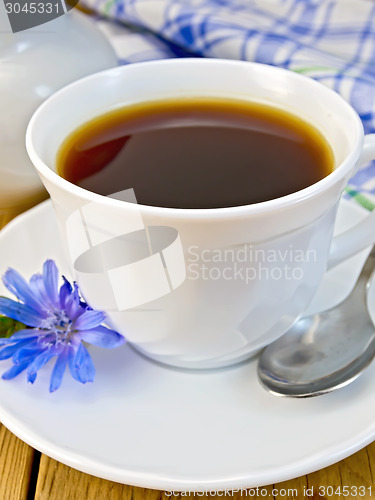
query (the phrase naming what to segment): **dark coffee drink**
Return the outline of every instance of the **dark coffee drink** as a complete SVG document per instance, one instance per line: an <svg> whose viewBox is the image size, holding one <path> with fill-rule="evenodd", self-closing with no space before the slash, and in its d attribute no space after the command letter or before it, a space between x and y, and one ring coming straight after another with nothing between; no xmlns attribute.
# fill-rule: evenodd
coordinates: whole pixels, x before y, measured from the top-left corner
<svg viewBox="0 0 375 500"><path fill-rule="evenodd" d="M238 206L256 203L280 197L300 190L320 180L330 173L334 167L333 153L325 138L311 125L298 117L272 106L245 101L214 98L180 98L132 105L113 111L89 121L73 132L62 145L57 156L57 172L71 182L96 193L107 195L133 187L138 204L177 208L214 208Z"/></svg>

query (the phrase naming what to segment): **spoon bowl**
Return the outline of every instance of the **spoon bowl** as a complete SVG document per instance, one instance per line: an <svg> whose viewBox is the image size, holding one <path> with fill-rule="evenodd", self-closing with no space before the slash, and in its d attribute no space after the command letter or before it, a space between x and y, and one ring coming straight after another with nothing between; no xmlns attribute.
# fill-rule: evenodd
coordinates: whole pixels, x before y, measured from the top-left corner
<svg viewBox="0 0 375 500"><path fill-rule="evenodd" d="M368 302L375 300L375 253L374 248L366 261L359 278L351 294L340 304L326 311L302 318L296 322L286 334L268 346L261 354L258 365L258 377L262 385L271 393L282 396L299 397L309 397L327 393L344 386L355 380L369 364L375 356L375 318L370 316Z"/></svg>

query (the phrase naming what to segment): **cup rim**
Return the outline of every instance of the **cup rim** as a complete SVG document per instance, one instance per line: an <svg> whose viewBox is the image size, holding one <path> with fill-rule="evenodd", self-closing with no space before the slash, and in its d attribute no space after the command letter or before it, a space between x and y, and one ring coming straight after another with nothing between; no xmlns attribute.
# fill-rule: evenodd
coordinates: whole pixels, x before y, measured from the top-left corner
<svg viewBox="0 0 375 500"><path fill-rule="evenodd" d="M62 88L48 98L39 106L30 119L26 133L26 148L29 156L35 168L39 174L53 184L76 196L89 202L103 203L116 208L125 205L130 209L141 210L145 214L192 219L238 217L281 210L308 200L327 190L351 171L357 162L361 152L364 138L364 132L362 123L357 113L351 105L347 102L339 94L309 77L294 72L290 70L266 64L255 62L214 58L193 58L165 59L135 63L131 65L115 67L95 73L75 81ZM70 182L55 172L44 162L36 151L33 144L33 134L41 113L50 106L51 102L69 92L78 85L84 85L88 82L94 81L107 76L128 71L129 67L176 65L188 65L193 64L232 66L251 66L268 71L284 73L288 78L307 81L319 91L323 90L334 98L340 100L342 105L352 116L357 137L354 146L347 157L333 171L323 178L307 187L300 190L278 198L251 204L220 208L175 208L131 203L95 193Z"/></svg>

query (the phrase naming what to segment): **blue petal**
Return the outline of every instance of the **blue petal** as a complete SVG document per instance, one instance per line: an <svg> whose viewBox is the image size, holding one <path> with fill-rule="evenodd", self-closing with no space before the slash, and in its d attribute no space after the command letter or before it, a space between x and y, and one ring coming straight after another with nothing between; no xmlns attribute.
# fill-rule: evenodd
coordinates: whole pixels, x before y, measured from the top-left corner
<svg viewBox="0 0 375 500"><path fill-rule="evenodd" d="M79 314L82 314L83 310L80 305L80 300L78 290L78 288L76 284L74 284L74 289L71 294L67 298L65 304L65 309L68 316L71 320L75 320Z"/></svg>
<svg viewBox="0 0 375 500"><path fill-rule="evenodd" d="M58 269L54 261L49 259L44 262L43 269L43 278L45 287L47 294L54 305L57 309L59 306L58 280L59 275L58 273Z"/></svg>
<svg viewBox="0 0 375 500"><path fill-rule="evenodd" d="M41 353L29 364L27 372L28 381L32 383L35 381L37 375L37 371L42 367L53 357L57 355L56 350L52 349L48 349Z"/></svg>
<svg viewBox="0 0 375 500"><path fill-rule="evenodd" d="M35 327L40 327L43 317L34 310L26 305L14 301L5 297L0 297L0 313L13 319L22 322L28 326Z"/></svg>
<svg viewBox="0 0 375 500"><path fill-rule="evenodd" d="M64 349L58 357L57 359L51 375L49 392L55 392L61 385L66 366L68 359L69 349Z"/></svg>
<svg viewBox="0 0 375 500"><path fill-rule="evenodd" d="M27 368L29 361L24 361L24 362L17 365L14 365L2 375L2 379L7 380L13 379L15 377Z"/></svg>
<svg viewBox="0 0 375 500"><path fill-rule="evenodd" d="M44 306L43 308L43 303L39 302L36 297L26 280L15 270L10 268L6 272L3 277L3 282L6 287L20 300L25 303L28 307L33 309L43 315Z"/></svg>
<svg viewBox="0 0 375 500"><path fill-rule="evenodd" d="M109 348L107 349L115 348L121 345L125 342L125 338L114 330L111 330L103 326L101 326L88 330L81 330L78 334L79 337L86 342L100 347Z"/></svg>
<svg viewBox="0 0 375 500"><path fill-rule="evenodd" d="M54 309L55 307L48 295L45 288L43 277L41 274L34 274L30 280L29 285L34 295L41 304L43 304L43 309L45 310L50 309Z"/></svg>
<svg viewBox="0 0 375 500"><path fill-rule="evenodd" d="M89 330L97 327L104 321L106 317L104 313L99 311L89 310L85 310L83 314L82 314L76 319L72 325L73 329L80 330Z"/></svg>
<svg viewBox="0 0 375 500"><path fill-rule="evenodd" d="M80 378L78 374L77 366L74 363L78 349L81 344L79 341L79 345L74 346L70 346L70 349L68 355L68 362L71 374L74 379L80 382L81 382Z"/></svg>
<svg viewBox="0 0 375 500"><path fill-rule="evenodd" d="M29 356L25 356L20 362L16 363L14 363L14 365L18 365L22 364L27 363L28 366L35 358L35 353L33 353L33 354Z"/></svg>
<svg viewBox="0 0 375 500"><path fill-rule="evenodd" d="M63 311L64 310L66 306L66 301L67 299L70 295L72 291L72 287L69 281L63 276L64 283L60 288L59 295L60 303L60 307Z"/></svg>
<svg viewBox="0 0 375 500"><path fill-rule="evenodd" d="M95 368L89 353L81 342L75 357L73 361L73 368L77 375L76 379L80 381L81 383L92 382L94 381L95 373Z"/></svg>
<svg viewBox="0 0 375 500"><path fill-rule="evenodd" d="M18 350L33 342L28 339L26 340L22 340L14 344L3 347L0 351L0 360L3 360L8 359L14 355Z"/></svg>
<svg viewBox="0 0 375 500"><path fill-rule="evenodd" d="M12 360L14 364L18 364L22 362L27 359L33 360L31 359L33 359L41 353L45 351L46 348L36 342L34 343L29 343L31 344L24 347L23 347L15 352L12 357Z"/></svg>
<svg viewBox="0 0 375 500"><path fill-rule="evenodd" d="M75 380L81 382L81 381L78 375L76 366L74 365L74 361L78 348L78 346L72 345L69 347L68 360L69 366L71 374ZM82 343L78 344L81 345L81 344Z"/></svg>
<svg viewBox="0 0 375 500"><path fill-rule="evenodd" d="M29 329L25 329L19 330L12 334L9 338L9 340L13 342L14 341L28 338L37 337L38 337L38 334L39 330L37 329L27 328Z"/></svg>
<svg viewBox="0 0 375 500"><path fill-rule="evenodd" d="M19 348L20 347L16 344L12 344L12 345L5 347L2 348L0 352L0 361L8 359L13 356L13 355Z"/></svg>

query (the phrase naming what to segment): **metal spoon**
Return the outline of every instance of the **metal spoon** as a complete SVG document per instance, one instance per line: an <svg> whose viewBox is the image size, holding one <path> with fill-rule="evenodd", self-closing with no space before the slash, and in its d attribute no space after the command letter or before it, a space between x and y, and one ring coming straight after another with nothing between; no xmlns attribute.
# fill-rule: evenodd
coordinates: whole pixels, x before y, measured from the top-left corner
<svg viewBox="0 0 375 500"><path fill-rule="evenodd" d="M286 334L268 346L261 354L258 365L258 377L263 386L273 394L294 397L311 397L333 391L350 383L369 365L375 355L375 327L368 312L367 299L370 287L375 286L375 279L369 279L375 268L375 246L366 261L355 287L349 296L341 304L321 313L305 317L297 321Z"/></svg>

